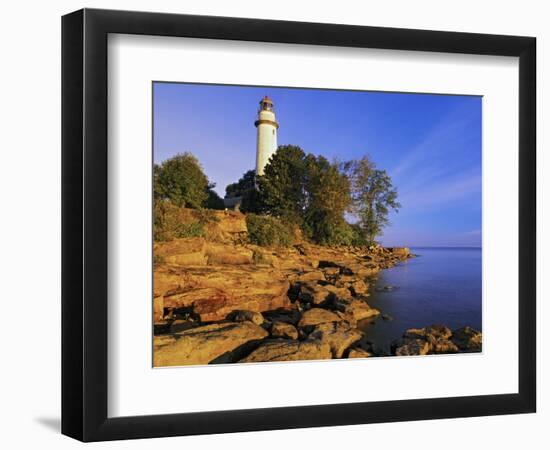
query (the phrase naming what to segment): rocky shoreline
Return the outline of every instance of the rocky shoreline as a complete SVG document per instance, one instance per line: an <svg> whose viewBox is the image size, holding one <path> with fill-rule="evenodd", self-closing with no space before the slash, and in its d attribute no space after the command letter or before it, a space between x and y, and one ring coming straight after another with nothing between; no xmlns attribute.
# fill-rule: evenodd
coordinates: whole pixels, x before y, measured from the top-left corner
<svg viewBox="0 0 550 450"><path fill-rule="evenodd" d="M406 248L385 248L378 246L366 248L328 248L303 242L288 248L265 248L246 243L246 223L242 214L231 212L219 212L219 220L213 222L206 236L155 243L154 298L154 366L308 360L390 356L366 340L357 323L382 313L368 304L369 290L374 289L377 273L415 256ZM467 327L452 331L443 325L434 325L426 328L405 330L402 338L391 345L391 355L403 356L481 351L481 333Z"/></svg>

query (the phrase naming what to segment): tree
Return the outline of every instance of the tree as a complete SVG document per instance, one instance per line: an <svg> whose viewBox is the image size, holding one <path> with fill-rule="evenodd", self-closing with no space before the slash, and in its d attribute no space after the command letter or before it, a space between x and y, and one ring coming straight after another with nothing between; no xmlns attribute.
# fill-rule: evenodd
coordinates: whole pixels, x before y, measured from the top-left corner
<svg viewBox="0 0 550 450"><path fill-rule="evenodd" d="M166 160L160 165L155 165L153 173L154 177L154 191L155 201L160 200L169 200L176 205L181 207L198 208L204 207L208 199L211 186L197 158L190 153L186 152L175 156Z"/></svg>
<svg viewBox="0 0 550 450"><path fill-rule="evenodd" d="M247 170L238 181L238 182L227 185L226 190L226 197L230 198L237 197L242 197L240 209L243 212L257 213L262 211L261 198L255 184L255 170Z"/></svg>
<svg viewBox="0 0 550 450"><path fill-rule="evenodd" d="M344 216L351 206L350 185L349 181L345 174L340 171L338 163L330 163L326 158L309 154L306 158L306 174L305 189L307 200L304 215L304 227L307 234L317 243L327 245L350 245L352 240L352 231Z"/></svg>
<svg viewBox="0 0 550 450"><path fill-rule="evenodd" d="M350 181L352 198L354 210L359 219L358 224L360 232L365 240L370 244L374 243L377 236L381 235L384 229L389 223L388 217L390 210L398 211L401 206L397 200L397 191L393 186L390 177L385 170L376 169L375 165L369 158L365 157L359 160L348 162L343 165L343 169Z"/></svg>
<svg viewBox="0 0 550 450"><path fill-rule="evenodd" d="M347 244L351 242L352 233L344 218L344 214L351 207L350 189L349 182L336 163L330 163L325 157L305 153L301 148L294 146L280 146L265 168L265 174L257 179L263 211L291 223L298 224L309 238L320 244Z"/></svg>
<svg viewBox="0 0 550 450"><path fill-rule="evenodd" d="M292 223L302 225L306 202L305 182L306 178L306 170L305 153L300 147L288 145L279 147L277 151L271 158L264 171L264 175L257 177L256 181L261 199L263 212L279 217Z"/></svg>
<svg viewBox="0 0 550 450"><path fill-rule="evenodd" d="M226 197L237 197L242 196L249 191L255 188L255 170L249 170L243 174L243 176L236 183L232 183L226 186Z"/></svg>
<svg viewBox="0 0 550 450"><path fill-rule="evenodd" d="M214 189L216 185L215 183L210 183L207 190L207 198L204 203L204 207L210 209L214 209L221 210L225 209L225 205L223 200L217 193Z"/></svg>

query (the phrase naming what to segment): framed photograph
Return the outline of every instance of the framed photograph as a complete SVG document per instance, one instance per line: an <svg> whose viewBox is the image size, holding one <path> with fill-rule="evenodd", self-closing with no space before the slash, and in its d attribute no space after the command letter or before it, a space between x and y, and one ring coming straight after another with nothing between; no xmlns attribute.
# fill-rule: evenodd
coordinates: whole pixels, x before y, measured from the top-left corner
<svg viewBox="0 0 550 450"><path fill-rule="evenodd" d="M536 412L535 218L536 39L525 37L86 9L64 16L62 23L62 243L62 433L83 441L93 441Z"/></svg>

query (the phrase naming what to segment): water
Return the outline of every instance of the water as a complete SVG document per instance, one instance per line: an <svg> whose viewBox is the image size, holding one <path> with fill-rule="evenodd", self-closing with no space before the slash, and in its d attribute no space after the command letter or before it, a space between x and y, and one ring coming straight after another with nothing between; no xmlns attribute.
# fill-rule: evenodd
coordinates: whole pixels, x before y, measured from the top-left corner
<svg viewBox="0 0 550 450"><path fill-rule="evenodd" d="M390 269L381 271L376 283L376 287L395 286L393 291L376 292L371 286L371 294L367 301L371 306L392 317L394 321L384 321L380 315L373 321L368 319L359 325L368 339L388 352L392 340L399 338L407 328L418 328L434 324L442 324L454 329L468 325L481 331L482 320L481 267L481 248L414 248L410 251L420 256L408 260Z"/></svg>

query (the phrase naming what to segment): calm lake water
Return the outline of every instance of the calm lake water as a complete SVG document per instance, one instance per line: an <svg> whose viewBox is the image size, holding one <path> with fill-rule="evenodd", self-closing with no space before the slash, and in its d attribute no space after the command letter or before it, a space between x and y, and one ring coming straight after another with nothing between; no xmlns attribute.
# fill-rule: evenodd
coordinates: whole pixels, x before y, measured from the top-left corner
<svg viewBox="0 0 550 450"><path fill-rule="evenodd" d="M423 327L433 324L443 324L453 329L468 325L481 331L482 320L481 265L481 248L412 248L411 251L420 256L408 260L390 269L381 271L375 287L393 286L394 290L377 292L371 287L371 294L367 301L371 306L392 317L393 321L385 321L379 316L373 321L368 319L359 325L366 335L366 339L375 343L388 352L391 341L400 337L406 329Z"/></svg>

